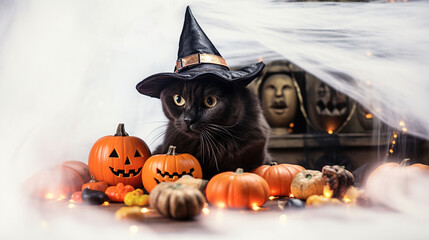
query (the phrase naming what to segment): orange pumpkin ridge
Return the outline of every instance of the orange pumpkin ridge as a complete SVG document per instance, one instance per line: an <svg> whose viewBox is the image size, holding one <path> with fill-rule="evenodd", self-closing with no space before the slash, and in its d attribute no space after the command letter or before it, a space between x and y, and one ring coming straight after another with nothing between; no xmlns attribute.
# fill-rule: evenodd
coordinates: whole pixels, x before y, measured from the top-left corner
<svg viewBox="0 0 429 240"><path fill-rule="evenodd" d="M306 169L301 166L292 164L278 164L277 162L273 162L268 165L263 165L257 168L252 171L265 179L269 186L271 196L289 196L291 193L290 186L295 175Z"/></svg>
<svg viewBox="0 0 429 240"><path fill-rule="evenodd" d="M210 180L206 188L206 195L207 199L211 204L221 208L227 207L234 208L249 208L258 207L264 204L269 199L269 190L267 182L263 178L256 174L252 173L244 173L242 168L238 168L235 173L230 171L217 174Z"/></svg>

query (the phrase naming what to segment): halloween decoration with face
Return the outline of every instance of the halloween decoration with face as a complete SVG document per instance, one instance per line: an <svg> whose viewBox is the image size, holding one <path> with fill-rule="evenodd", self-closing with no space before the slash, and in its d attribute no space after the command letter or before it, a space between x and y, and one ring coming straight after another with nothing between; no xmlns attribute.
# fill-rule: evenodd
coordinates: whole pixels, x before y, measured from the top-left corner
<svg viewBox="0 0 429 240"><path fill-rule="evenodd" d="M264 114L271 127L276 128L287 128L292 121L295 117L297 109L297 96L293 82L293 79L289 76L285 74L273 74L266 79L262 84L261 98L261 102Z"/></svg>
<svg viewBox="0 0 429 240"><path fill-rule="evenodd" d="M329 132L327 133L332 133L338 130L346 121L349 115L349 100L347 96L339 92L333 88L309 75L307 75L308 86L307 93L308 98L307 105L308 117L313 126L319 130Z"/></svg>
<svg viewBox="0 0 429 240"><path fill-rule="evenodd" d="M105 182L109 185L115 185L119 183L131 185L136 188L142 187L141 175L141 171L146 160L150 157L151 153L145 142L141 139L136 137L130 136L125 132L124 124L119 124L116 134L113 136L106 136L99 139L93 146L90 152L88 164L91 175L97 180Z"/></svg>
<svg viewBox="0 0 429 240"><path fill-rule="evenodd" d="M158 184L162 182L174 182L180 178L185 175L189 175L195 178L202 178L202 170L200 165L197 159L193 156L189 154L176 154L175 150L176 148L175 146L171 146L166 154L160 154L150 157L146 163L143 168L142 179L145 189L150 193L153 188Z"/></svg>

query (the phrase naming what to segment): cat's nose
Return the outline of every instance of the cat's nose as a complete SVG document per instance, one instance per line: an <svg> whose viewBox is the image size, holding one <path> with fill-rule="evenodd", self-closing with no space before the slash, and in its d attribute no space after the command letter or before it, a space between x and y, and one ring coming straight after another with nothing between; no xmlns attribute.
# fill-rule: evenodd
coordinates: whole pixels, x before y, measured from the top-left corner
<svg viewBox="0 0 429 240"><path fill-rule="evenodd" d="M191 127L190 126L193 122L191 118L184 118L184 122L186 123L187 127Z"/></svg>

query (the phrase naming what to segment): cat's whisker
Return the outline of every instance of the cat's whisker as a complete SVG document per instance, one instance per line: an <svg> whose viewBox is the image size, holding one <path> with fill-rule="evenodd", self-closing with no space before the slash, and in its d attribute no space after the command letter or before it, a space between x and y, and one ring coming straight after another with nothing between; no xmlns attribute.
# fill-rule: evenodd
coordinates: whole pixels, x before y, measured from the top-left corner
<svg viewBox="0 0 429 240"><path fill-rule="evenodd" d="M150 144L151 145L155 142L159 140L159 139L165 135L166 131L162 131L160 132L155 135L154 135L153 139ZM155 131L164 127L166 126L160 126L156 128L149 133L148 136L152 135Z"/></svg>
<svg viewBox="0 0 429 240"><path fill-rule="evenodd" d="M229 131L219 126L212 124L207 126L209 126L209 129L212 129L214 134L218 135L220 138L224 138L227 141L226 137L229 137L232 141L233 142L236 149L236 150L240 150L239 149L237 142L234 140L237 139L244 141L244 139L237 137L233 136Z"/></svg>
<svg viewBox="0 0 429 240"><path fill-rule="evenodd" d="M243 139L237 136L233 136L235 135L231 134L231 132L238 132L231 129L229 130L227 129L223 126L215 124L208 124L208 126L209 126L216 129L226 133L227 134L232 138L230 139L238 139L244 141L246 140L244 139Z"/></svg>
<svg viewBox="0 0 429 240"><path fill-rule="evenodd" d="M177 136L179 133L179 131L175 129L173 129L173 130L169 136L164 136L167 138L164 138L164 143L168 143L167 144L163 144L168 146L172 145L176 145L173 142L173 141Z"/></svg>
<svg viewBox="0 0 429 240"><path fill-rule="evenodd" d="M211 135L209 131L206 131L206 132L208 139L211 143L209 146L210 146L213 152L214 159L215 161L216 169L219 171L218 163L216 153L217 152L218 155L221 156L221 153L218 147L217 146L215 138ZM221 145L225 150L226 151L225 147L221 144L218 145ZM216 149L216 152L215 151Z"/></svg>

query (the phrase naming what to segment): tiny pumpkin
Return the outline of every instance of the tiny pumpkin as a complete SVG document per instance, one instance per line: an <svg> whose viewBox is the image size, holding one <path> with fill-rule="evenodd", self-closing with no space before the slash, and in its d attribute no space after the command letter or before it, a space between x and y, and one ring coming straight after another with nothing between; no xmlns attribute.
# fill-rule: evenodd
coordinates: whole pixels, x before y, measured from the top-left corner
<svg viewBox="0 0 429 240"><path fill-rule="evenodd" d="M200 191L204 192L208 182L208 180L201 179L195 178L191 176L187 175L183 176L175 182L178 183L179 183L193 187L200 190Z"/></svg>
<svg viewBox="0 0 429 240"><path fill-rule="evenodd" d="M270 195L269 192L269 187L267 181L258 175L253 173L245 173L240 167L234 172L230 171L217 174L208 182L206 189L206 195L207 199L211 204L221 208L227 207L232 208L252 208L261 206L267 201Z"/></svg>
<svg viewBox="0 0 429 240"><path fill-rule="evenodd" d="M341 205L342 203L341 201L335 198L328 198L322 195L311 195L313 196L309 196L306 201L307 206L315 206L332 205Z"/></svg>
<svg viewBox="0 0 429 240"><path fill-rule="evenodd" d="M115 136L106 136L98 139L91 149L88 161L89 168L91 175L95 177L96 180L104 182L111 186L120 183L127 185L131 185L136 188L142 187L141 172L143 166L146 160L150 157L151 153L148 147L144 141L138 137L130 136L125 131L124 124L119 124Z"/></svg>
<svg viewBox="0 0 429 240"><path fill-rule="evenodd" d="M149 200L150 206L158 211L161 215L175 219L190 219L201 214L203 208L206 202L203 194L198 189L186 185L169 182L162 182L152 189Z"/></svg>
<svg viewBox="0 0 429 240"><path fill-rule="evenodd" d="M195 157L190 154L185 153L181 154L177 154L175 150L177 148L174 146L170 146L167 154L163 154L155 155L149 158L145 164L143 168L142 174L142 178L143 184L145 189L150 193L153 188L158 184L162 182L173 182L177 180L182 176L189 175L195 178L202 178L202 171L201 166L199 162Z"/></svg>
<svg viewBox="0 0 429 240"><path fill-rule="evenodd" d="M277 162L273 162L269 165L263 165L257 168L252 171L262 177L266 180L269 186L269 191L272 196L290 196L291 192L290 187L292 181L296 174L306 169L301 166L292 164L278 164Z"/></svg>
<svg viewBox="0 0 429 240"><path fill-rule="evenodd" d="M298 173L293 179L291 185L291 191L294 197L300 199L306 199L312 195L319 195L323 194L324 184L324 180L322 177L322 172L314 170L305 170Z"/></svg>
<svg viewBox="0 0 429 240"><path fill-rule="evenodd" d="M104 182L98 182L94 179L96 178L91 177L91 180L87 183L83 184L81 189L84 190L86 188L99 191L105 192L108 187L108 184Z"/></svg>

